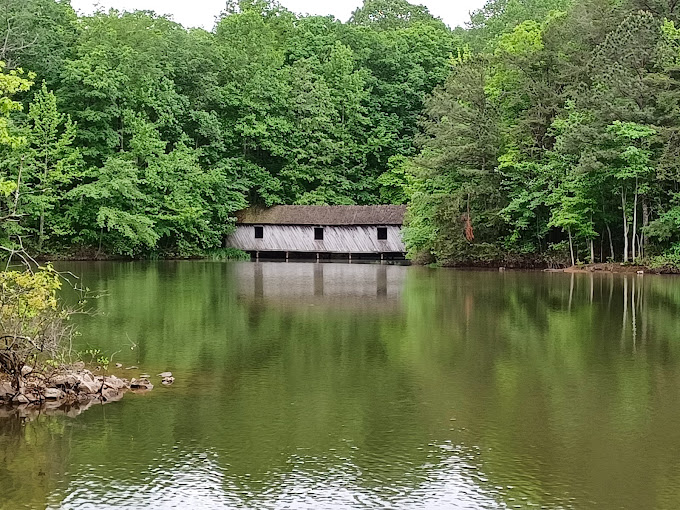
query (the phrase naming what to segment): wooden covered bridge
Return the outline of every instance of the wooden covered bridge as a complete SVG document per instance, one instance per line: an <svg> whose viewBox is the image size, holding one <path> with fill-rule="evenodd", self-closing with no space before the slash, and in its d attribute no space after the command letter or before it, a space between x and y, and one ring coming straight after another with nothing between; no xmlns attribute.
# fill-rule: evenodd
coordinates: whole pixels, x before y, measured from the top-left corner
<svg viewBox="0 0 680 510"><path fill-rule="evenodd" d="M350 261L360 259L404 259L405 249L401 236L406 206L396 205L376 206L277 206L269 208L252 208L244 210L237 214L236 231L227 238L226 246L240 249L249 253L257 260L261 258L284 259L294 258L324 260L343 258Z"/></svg>

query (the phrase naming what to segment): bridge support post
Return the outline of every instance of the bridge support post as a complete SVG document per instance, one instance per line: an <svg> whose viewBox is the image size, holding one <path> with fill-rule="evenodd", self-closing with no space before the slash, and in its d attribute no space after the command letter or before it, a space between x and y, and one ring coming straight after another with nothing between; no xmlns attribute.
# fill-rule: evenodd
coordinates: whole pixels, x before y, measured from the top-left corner
<svg viewBox="0 0 680 510"><path fill-rule="evenodd" d="M259 262L260 255L259 251L256 251L256 262Z"/></svg>
<svg viewBox="0 0 680 510"><path fill-rule="evenodd" d="M288 262L289 260L289 252L286 252L285 255L285 261Z"/></svg>
<svg viewBox="0 0 680 510"><path fill-rule="evenodd" d="M383 254L381 251L380 256L381 266L384 262L384 252Z"/></svg>
<svg viewBox="0 0 680 510"><path fill-rule="evenodd" d="M317 252L316 255L316 262L319 263L320 261L320 253Z"/></svg>
<svg viewBox="0 0 680 510"><path fill-rule="evenodd" d="M353 254L349 253L348 258L348 263L352 264L350 263L352 263L352 255Z"/></svg>

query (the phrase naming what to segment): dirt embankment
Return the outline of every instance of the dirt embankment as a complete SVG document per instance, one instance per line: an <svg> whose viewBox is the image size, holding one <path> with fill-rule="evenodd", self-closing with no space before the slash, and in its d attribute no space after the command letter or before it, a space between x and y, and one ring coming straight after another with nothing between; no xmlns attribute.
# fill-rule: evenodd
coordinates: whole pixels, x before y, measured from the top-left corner
<svg viewBox="0 0 680 510"><path fill-rule="evenodd" d="M639 265L634 265L615 263L598 263L594 264L587 264L579 266L572 266L558 271L569 273L586 273L603 272L629 274L654 273L661 273L661 271L651 269L645 266Z"/></svg>

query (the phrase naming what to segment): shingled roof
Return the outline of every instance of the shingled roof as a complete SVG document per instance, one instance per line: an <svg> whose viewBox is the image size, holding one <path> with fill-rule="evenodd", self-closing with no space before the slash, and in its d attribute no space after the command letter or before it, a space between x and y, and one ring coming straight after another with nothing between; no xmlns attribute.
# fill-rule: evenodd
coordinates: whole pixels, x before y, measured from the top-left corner
<svg viewBox="0 0 680 510"><path fill-rule="evenodd" d="M240 211L237 215L237 224L278 225L316 225L335 226L358 225L403 225L406 205L379 205L377 206L276 206L269 208L251 208Z"/></svg>

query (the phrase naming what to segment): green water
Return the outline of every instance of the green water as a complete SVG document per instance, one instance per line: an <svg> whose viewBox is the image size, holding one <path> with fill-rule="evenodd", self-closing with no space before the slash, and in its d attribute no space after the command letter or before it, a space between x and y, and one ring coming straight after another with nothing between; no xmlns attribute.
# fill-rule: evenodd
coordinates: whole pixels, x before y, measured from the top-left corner
<svg viewBox="0 0 680 510"><path fill-rule="evenodd" d="M672 277L479 272L378 265L187 262L156 263L88 263L64 265L103 296L89 303L93 313L80 318L79 348L95 347L114 355L112 360L153 374L170 369L178 379L172 387L159 386L147 395L127 395L122 402L94 407L77 416L43 416L30 420L0 418L0 508L106 509L111 508L421 508L680 509L680 279Z"/></svg>

